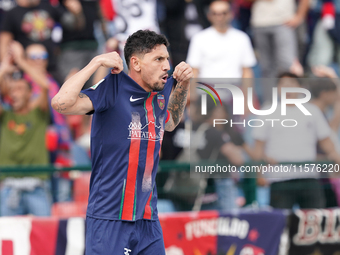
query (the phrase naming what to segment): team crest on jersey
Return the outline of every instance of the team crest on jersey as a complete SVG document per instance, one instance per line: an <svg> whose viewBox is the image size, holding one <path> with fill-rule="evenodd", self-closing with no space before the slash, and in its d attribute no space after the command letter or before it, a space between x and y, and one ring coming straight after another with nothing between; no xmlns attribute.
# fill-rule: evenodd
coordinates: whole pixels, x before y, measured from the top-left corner
<svg viewBox="0 0 340 255"><path fill-rule="evenodd" d="M103 79L99 81L99 82L92 86L90 88L94 90L106 79Z"/></svg>
<svg viewBox="0 0 340 255"><path fill-rule="evenodd" d="M165 106L165 100L164 95L162 95L158 94L157 97L157 102L160 109L163 110Z"/></svg>

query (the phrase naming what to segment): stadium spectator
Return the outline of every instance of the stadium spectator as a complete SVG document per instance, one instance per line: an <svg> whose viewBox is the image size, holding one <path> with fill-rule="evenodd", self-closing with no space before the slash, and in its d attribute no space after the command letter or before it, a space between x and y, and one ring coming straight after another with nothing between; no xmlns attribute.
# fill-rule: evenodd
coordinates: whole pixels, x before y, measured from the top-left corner
<svg viewBox="0 0 340 255"><path fill-rule="evenodd" d="M330 66L334 60L338 63L340 63L340 52L339 48L340 42L340 0L316 0L312 6L310 13L310 31L311 41L310 50L307 57L307 62L309 67L313 68L316 66Z"/></svg>
<svg viewBox="0 0 340 255"><path fill-rule="evenodd" d="M85 25L82 29L78 29L75 34L75 32L71 30L63 29L63 39L60 46L61 51L58 60L58 68L59 72L62 77L63 81L65 81L65 79L68 75L71 69L76 68L79 70L81 69L97 54L98 44L94 35L94 29L95 23L101 20L100 14L99 1L95 0L88 1L80 0L85 20ZM92 78L85 84L85 88L92 86ZM67 1L62 1L62 4L67 3ZM106 35L106 31L103 31L105 35Z"/></svg>
<svg viewBox="0 0 340 255"><path fill-rule="evenodd" d="M253 76L252 68L256 63L256 61L251 43L249 37L243 32L234 28L230 24L233 17L229 3L221 0L216 0L211 3L209 7L208 18L212 25L212 26L194 35L190 43L187 59L187 62L193 67L194 73L194 77L205 78L252 78Z"/></svg>
<svg viewBox="0 0 340 255"><path fill-rule="evenodd" d="M338 77L333 68L322 66L317 66L312 69L313 73L318 78L311 79L309 83L310 89L313 99L312 103L319 107L328 121L331 128L332 134L332 139L335 145L338 152L340 152L340 147L339 140L337 134L339 129L340 123L340 104L339 97L340 99L340 94L338 90L338 83L337 79ZM333 114L329 117L329 110L332 110Z"/></svg>
<svg viewBox="0 0 340 255"><path fill-rule="evenodd" d="M212 100L207 100L207 114L203 120L196 124L194 131L193 138L201 141L197 149L197 152L201 160L218 161L225 162L224 166L229 164L238 166L243 164L244 160L241 148L233 143L234 138L231 138L230 134L225 131L223 126L213 127L212 124L214 119L227 119L228 115L227 112L223 106L215 106ZM213 207L214 209L227 210L233 209L237 207L236 203L237 195L237 187L235 181L230 173L223 173L219 175L215 174L214 183L218 199L216 207ZM198 106L201 105L200 100L198 100ZM196 108L200 110L200 106Z"/></svg>
<svg viewBox="0 0 340 255"><path fill-rule="evenodd" d="M328 123L318 107L310 103L305 103L304 106L311 114L311 116L305 116L295 104L287 104L285 119L295 119L299 124L293 128L275 124L273 125L267 122L260 128L254 128L253 133L255 144L256 157L271 164L272 166L280 162L308 162L316 160L316 147L318 143L329 159L340 163L340 158L330 137L331 133ZM284 208L291 209L296 203L302 208L323 208L325 205L325 199L323 190L321 184L318 179L318 172L309 170L309 172L299 171L287 173L286 172L267 174L267 180L261 176L258 180L259 185L264 185L270 182L270 205L276 208ZM289 73L281 75L277 85L279 89L288 87L299 88L300 84L296 75ZM275 112L265 118L276 119L282 119L281 112L281 106L278 106ZM287 99L297 99L300 93L287 93ZM265 105L263 109L269 109Z"/></svg>
<svg viewBox="0 0 340 255"><path fill-rule="evenodd" d="M236 13L235 17L237 28L238 26L240 30L246 33L251 36L250 17L251 19L251 9L253 2L248 0L237 0L235 1L236 9Z"/></svg>
<svg viewBox="0 0 340 255"><path fill-rule="evenodd" d="M258 54L260 66L262 70L262 77L267 78L275 78L280 73L290 71L292 71L300 76L303 72L302 68L298 60L297 47L297 38L294 30L304 21L309 5L309 0L300 0L296 13L295 10L296 5L294 0L275 0L271 1L251 0L255 2L252 6L252 11L251 22L254 40ZM271 98L271 82L264 82L263 87L263 92L264 102Z"/></svg>
<svg viewBox="0 0 340 255"><path fill-rule="evenodd" d="M114 39L118 40L119 43L117 48L110 48L109 51L113 51L117 50L120 54L124 60L123 53L124 55L124 46L128 37L136 31L139 30L145 30L145 29L157 32L159 32L159 25L157 19L157 0L141 1L133 1L129 4L122 0L113 0L113 6L116 13L113 21L115 28L115 33L113 37ZM125 63L124 70L127 71Z"/></svg>
<svg viewBox="0 0 340 255"><path fill-rule="evenodd" d="M25 53L21 44L17 42L12 42L12 49L15 61L21 70L25 71L24 78L32 84L32 99L38 98L42 91L41 86L38 85L37 81L38 81L48 87L48 97L49 103L59 90L59 86L52 76L47 72L48 58L48 53L45 47L41 44L31 44L26 48ZM59 113L50 107L51 124L49 127L48 135L51 139L47 142L50 153L50 162L58 164L62 166L68 166L72 165L70 157L67 153L69 151L71 140L71 135L66 122L65 116Z"/></svg>
<svg viewBox="0 0 340 255"><path fill-rule="evenodd" d="M24 78L32 84L32 98L33 100L38 97L42 93L41 88L36 81L43 83L49 88L48 95L49 106L53 97L54 97L59 90L59 85L47 71L48 59L48 53L45 47L41 44L32 44L27 47L25 53L21 44L17 42L12 42L12 49L15 61L21 70L25 71ZM49 150L49 158L51 163L61 167L70 167L73 163L73 158L71 154L72 143L71 138L71 134L67 124L65 116L56 111L51 107L49 107L50 116L50 122L46 134L47 149ZM68 172L60 173L54 173L52 177L53 201L69 201L71 192L71 183L68 177Z"/></svg>
<svg viewBox="0 0 340 255"><path fill-rule="evenodd" d="M0 35L0 57L3 58L12 40L18 41L26 48L29 44L36 43L40 43L45 46L49 54L50 59L49 64L49 70L57 79L56 66L56 45L52 38L52 33L53 29L57 23L61 23L64 29L76 30L81 29L84 25L84 17L81 6L78 0L67 0L65 4L67 11L62 9L61 7L52 7L48 1L34 0L30 1L26 0L16 0L19 5L7 12L3 20Z"/></svg>
<svg viewBox="0 0 340 255"><path fill-rule="evenodd" d="M314 75L318 77L310 80L309 84L311 93L313 97L312 103L319 107L322 112L327 120L331 128L331 138L333 142L338 153L340 153L340 145L339 140L338 133L340 122L340 103L339 99L340 95L338 89L337 76L334 69L324 66L319 66L312 69ZM332 178L328 173L324 173L321 180L324 189L326 200L326 208L338 206L338 203L336 197L340 198L339 196L339 192L333 192L340 190L340 183L338 178ZM320 146L317 146L317 151L319 159L325 160L325 153L321 150Z"/></svg>
<svg viewBox="0 0 340 255"><path fill-rule="evenodd" d="M35 100L32 100L32 84L16 74L13 79L9 81L9 94L11 101L11 109L7 109L0 106L1 119L0 126L1 130L0 147L0 165L41 165L48 164L49 158L45 138L46 129L49 122L48 85L40 80L36 80L37 84L41 87L41 92ZM50 215L50 202L49 193L47 189L47 174L36 174L24 175L8 174L2 184L1 195L1 216L6 216L30 214L42 216L46 216ZM17 64L21 66L33 73L36 69L30 66L23 58L13 54L12 48L12 56L6 55L0 67L0 79L9 74L12 59Z"/></svg>
<svg viewBox="0 0 340 255"><path fill-rule="evenodd" d="M165 0L159 1L164 9L164 10L159 17L160 26L163 33L167 35L169 42L171 46L170 49L172 64L174 67L184 59L186 59L190 40L196 33L209 26L210 26L209 22L206 17L205 11L211 2L210 0L191 1L173 0Z"/></svg>
<svg viewBox="0 0 340 255"><path fill-rule="evenodd" d="M4 0L6 1L1 1L2 4L0 6L0 25L3 19L4 15L4 14L16 6L15 0Z"/></svg>

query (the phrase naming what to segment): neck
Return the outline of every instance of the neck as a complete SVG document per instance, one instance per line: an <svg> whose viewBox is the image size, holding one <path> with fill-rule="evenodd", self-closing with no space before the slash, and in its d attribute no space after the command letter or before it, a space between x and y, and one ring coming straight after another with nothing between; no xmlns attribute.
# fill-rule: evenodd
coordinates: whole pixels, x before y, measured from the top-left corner
<svg viewBox="0 0 340 255"><path fill-rule="evenodd" d="M148 86L147 85L142 79L140 74L136 72L129 70L128 75L131 78L142 88L147 92L152 92L152 89Z"/></svg>
<svg viewBox="0 0 340 255"><path fill-rule="evenodd" d="M229 25L224 25L226 26L213 26L218 32L224 34L222 33L226 33L229 27Z"/></svg>

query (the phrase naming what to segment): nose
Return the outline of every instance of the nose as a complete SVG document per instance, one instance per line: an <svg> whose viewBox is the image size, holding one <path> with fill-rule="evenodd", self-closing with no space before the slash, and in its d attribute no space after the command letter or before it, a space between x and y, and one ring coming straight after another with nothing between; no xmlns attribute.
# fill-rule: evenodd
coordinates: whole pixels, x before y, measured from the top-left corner
<svg viewBox="0 0 340 255"><path fill-rule="evenodd" d="M164 61L163 70L165 71L169 71L170 69L170 65L169 60L165 60L167 61Z"/></svg>

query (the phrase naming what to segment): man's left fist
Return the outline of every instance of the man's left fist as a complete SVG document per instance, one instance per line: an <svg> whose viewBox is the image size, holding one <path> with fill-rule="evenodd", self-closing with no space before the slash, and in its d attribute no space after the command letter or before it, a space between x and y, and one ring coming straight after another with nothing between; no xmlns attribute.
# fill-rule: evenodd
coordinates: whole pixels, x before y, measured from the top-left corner
<svg viewBox="0 0 340 255"><path fill-rule="evenodd" d="M173 78L177 80L178 83L184 83L189 84L190 78L194 77L193 76L193 71L189 64L186 63L182 61L181 63L176 66L174 71L173 74Z"/></svg>

